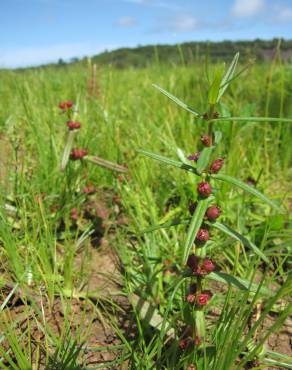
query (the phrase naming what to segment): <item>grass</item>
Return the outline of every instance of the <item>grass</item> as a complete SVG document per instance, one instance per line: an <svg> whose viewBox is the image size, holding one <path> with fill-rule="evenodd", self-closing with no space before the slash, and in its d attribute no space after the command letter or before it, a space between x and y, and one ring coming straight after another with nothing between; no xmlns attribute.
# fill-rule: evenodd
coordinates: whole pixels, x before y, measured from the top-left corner
<svg viewBox="0 0 292 370"><path fill-rule="evenodd" d="M0 365L5 369L77 369L94 368L179 369L195 364L198 369L223 369L264 368L271 365L292 368L288 356L272 350L264 344L268 336L278 332L291 311L288 300L291 289L291 277L288 273L291 262L291 221L288 214L291 209L291 123L284 120L292 116L292 68L276 58L272 65L264 64L255 65L229 86L218 108L221 116L244 117L279 117L283 120L213 121L214 130L222 130L223 138L218 146L218 152L227 157L222 173L241 179L256 182L257 189L282 208L276 211L261 200L232 186L227 182L221 182L216 197L223 211L220 221L246 237L249 241L243 242L219 230L214 232L208 250L224 272L241 279L237 288L222 275L210 275L210 286L225 282L211 300L216 312L206 312L206 340L200 349L181 351L178 345L181 322L189 322L184 296L187 289L181 262L181 253L186 233L186 225L182 224L145 233L152 225L172 223L174 219L189 219L188 204L196 198L197 179L193 174L171 166L164 166L144 156L137 150L143 149L178 161L177 147L186 155L197 150L201 134L208 131L207 122L182 109L151 86L154 82L203 114L207 109L208 84L202 65L173 67L156 64L145 69L116 70L110 67L97 68L97 80L92 91L91 67L73 66L56 69L52 68L20 72L0 71L0 103L1 204L0 215L1 309ZM110 216L102 226L103 236L120 257L121 271L117 292L109 292L98 285L89 291L85 287L90 276L86 268L92 250L91 235L101 230L95 208L87 217L88 199L81 191L89 183L98 188L97 197L107 199ZM128 167L128 173L124 176L86 161L69 163L64 172L59 170L67 133L64 115L60 114L57 103L68 98L76 102L78 119L82 126L77 138L78 146L87 148L90 154ZM106 326L110 320L120 343L106 346L108 352L116 353L113 359L93 365L84 357L84 349L91 346L88 340L92 323L97 318ZM50 319L57 301L64 315L57 333ZM91 307L92 313L88 324L84 308L75 315L70 308L75 300ZM119 211L126 219L126 225L119 226L112 196L120 197ZM120 308L115 299L116 294L132 298L132 305ZM125 314L130 321L128 328L122 328L118 318ZM79 217L75 224L69 215L73 207L78 209ZM270 264L264 264L251 245L257 247ZM265 323L272 314L274 320L268 328ZM175 334L169 334L169 327L174 328ZM104 345L94 347L102 351ZM17 305L23 309L18 314Z"/></svg>

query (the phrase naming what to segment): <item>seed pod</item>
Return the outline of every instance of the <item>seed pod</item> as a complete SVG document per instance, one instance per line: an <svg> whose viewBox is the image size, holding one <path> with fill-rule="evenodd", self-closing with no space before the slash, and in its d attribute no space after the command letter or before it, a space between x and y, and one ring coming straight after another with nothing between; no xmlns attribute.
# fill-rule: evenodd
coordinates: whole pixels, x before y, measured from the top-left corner
<svg viewBox="0 0 292 370"><path fill-rule="evenodd" d="M223 158L218 158L220 159L215 160L212 164L210 168L210 172L213 173L218 173L222 166L223 166L224 160Z"/></svg>
<svg viewBox="0 0 292 370"><path fill-rule="evenodd" d="M214 205L215 206L211 206L207 209L206 214L207 218L211 221L214 221L220 216L221 212L220 208Z"/></svg>
<svg viewBox="0 0 292 370"><path fill-rule="evenodd" d="M201 138L201 140L202 144L206 147L210 147L211 145L211 141L212 141L210 136L206 135L203 135Z"/></svg>
<svg viewBox="0 0 292 370"><path fill-rule="evenodd" d="M204 182L199 183L197 187L198 193L203 197L207 197L212 193L212 189L210 184L209 183L204 181Z"/></svg>
<svg viewBox="0 0 292 370"><path fill-rule="evenodd" d="M208 230L203 228L200 228L196 236L196 240L200 242L204 242L208 241L210 237L209 234Z"/></svg>

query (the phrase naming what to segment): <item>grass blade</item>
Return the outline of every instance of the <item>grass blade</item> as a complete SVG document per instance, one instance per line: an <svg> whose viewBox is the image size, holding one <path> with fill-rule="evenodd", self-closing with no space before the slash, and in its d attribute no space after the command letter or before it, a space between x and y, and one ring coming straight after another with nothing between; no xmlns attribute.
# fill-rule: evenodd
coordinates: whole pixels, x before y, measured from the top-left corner
<svg viewBox="0 0 292 370"><path fill-rule="evenodd" d="M124 173L128 171L129 170L125 167L109 161L101 158L97 156L86 156L84 159L90 162L98 165L109 169L115 171Z"/></svg>
<svg viewBox="0 0 292 370"><path fill-rule="evenodd" d="M64 150L61 162L61 168L60 166L61 171L64 171L66 167L69 160L70 153L73 145L75 135L78 130L71 130L73 131L69 131L68 134L65 147Z"/></svg>
<svg viewBox="0 0 292 370"><path fill-rule="evenodd" d="M220 118L215 118L210 121L242 121L249 122L247 121L258 122L283 122L292 123L292 118L284 118L278 117L280 118L274 117L218 117Z"/></svg>

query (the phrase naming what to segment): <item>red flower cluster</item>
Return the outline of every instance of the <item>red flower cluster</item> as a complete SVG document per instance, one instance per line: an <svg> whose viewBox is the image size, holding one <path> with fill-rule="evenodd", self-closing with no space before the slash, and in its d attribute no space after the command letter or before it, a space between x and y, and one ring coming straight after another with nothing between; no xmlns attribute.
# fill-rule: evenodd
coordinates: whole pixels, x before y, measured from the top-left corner
<svg viewBox="0 0 292 370"><path fill-rule="evenodd" d="M212 272L216 269L216 265L212 260L207 257L203 259L193 254L191 255L190 255L187 261L187 265L191 270L193 275L198 276L204 276Z"/></svg>
<svg viewBox="0 0 292 370"><path fill-rule="evenodd" d="M80 129L81 125L81 123L79 122L69 121L67 122L67 126L71 132L71 130L73 130Z"/></svg>
<svg viewBox="0 0 292 370"><path fill-rule="evenodd" d="M73 102L70 100L69 100L65 102L60 102L59 104L59 108L63 111L65 112L66 111L72 108L73 106Z"/></svg>
<svg viewBox="0 0 292 370"><path fill-rule="evenodd" d="M207 135L203 135L202 137L201 135L201 140L202 144L206 147L210 147L211 145L211 137Z"/></svg>
<svg viewBox="0 0 292 370"><path fill-rule="evenodd" d="M222 158L220 158L216 160L211 164L210 168L210 172L214 174L219 172L219 171L223 165L224 161L224 159Z"/></svg>
<svg viewBox="0 0 292 370"><path fill-rule="evenodd" d="M207 209L206 214L207 218L211 221L214 221L220 216L221 212L220 208L214 205L215 206L211 206Z"/></svg>
<svg viewBox="0 0 292 370"><path fill-rule="evenodd" d="M189 155L187 158L188 160L197 162L199 158L201 153L199 152L194 153L193 155Z"/></svg>
<svg viewBox="0 0 292 370"><path fill-rule="evenodd" d="M210 184L208 182L204 181L200 183L199 183L197 188L198 192L201 196L206 198L207 197L212 193L212 189Z"/></svg>
<svg viewBox="0 0 292 370"><path fill-rule="evenodd" d="M70 159L73 160L77 160L81 159L87 155L88 153L89 152L85 149L81 149L76 148L72 149L72 150L70 154Z"/></svg>
<svg viewBox="0 0 292 370"><path fill-rule="evenodd" d="M203 290L202 292L196 295L196 301L195 301L198 306L203 306L207 304L210 299L211 299L213 295L211 291L209 290Z"/></svg>
<svg viewBox="0 0 292 370"><path fill-rule="evenodd" d="M208 230L204 228L200 228L196 236L196 240L199 242L203 242L203 243L208 241L210 238L210 236Z"/></svg>

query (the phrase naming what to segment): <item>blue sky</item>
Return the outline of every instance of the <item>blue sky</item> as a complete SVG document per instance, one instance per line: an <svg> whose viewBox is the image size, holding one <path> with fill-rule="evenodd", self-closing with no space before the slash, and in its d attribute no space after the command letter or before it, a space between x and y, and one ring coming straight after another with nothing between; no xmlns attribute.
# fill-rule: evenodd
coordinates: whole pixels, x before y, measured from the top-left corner
<svg viewBox="0 0 292 370"><path fill-rule="evenodd" d="M261 38L268 39L276 37L292 38L292 0L140 0L0 0L0 67L12 67L32 65L54 61L60 58L67 60L75 56L79 57L96 54L107 49L111 50L119 47L163 43L174 43L186 41L231 39L235 40Z"/></svg>

